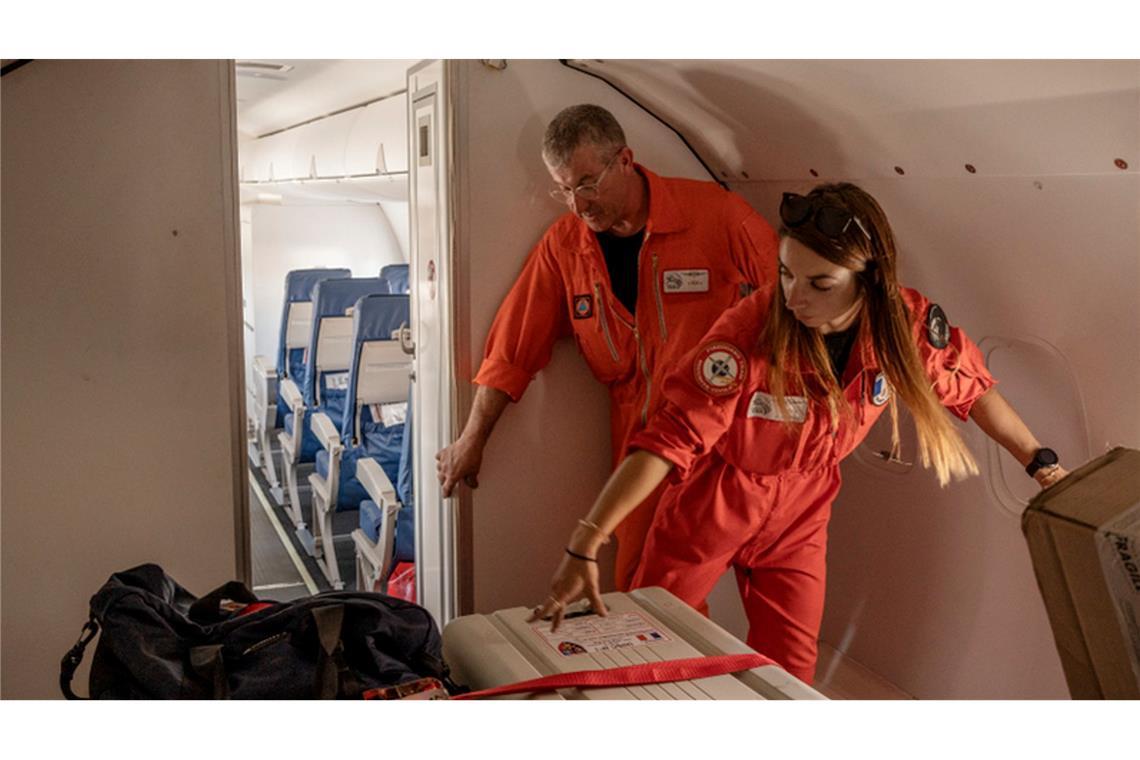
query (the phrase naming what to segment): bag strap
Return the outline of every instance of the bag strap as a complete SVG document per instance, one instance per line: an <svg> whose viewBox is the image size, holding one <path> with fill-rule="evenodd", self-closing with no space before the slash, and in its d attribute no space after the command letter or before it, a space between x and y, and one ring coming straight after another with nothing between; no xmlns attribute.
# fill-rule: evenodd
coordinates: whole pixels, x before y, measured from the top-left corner
<svg viewBox="0 0 1140 760"><path fill-rule="evenodd" d="M71 700L85 699L75 694L71 689L71 685L75 672L83 658L86 647L99 631L99 626L94 618L90 618L83 626L80 637L76 643L61 660L60 687L66 699Z"/></svg>
<svg viewBox="0 0 1140 760"><path fill-rule="evenodd" d="M222 656L222 646L214 644L194 647L189 650L190 662L195 672L203 677L211 684L212 692L210 698L216 700L229 699L228 681Z"/></svg>
<svg viewBox="0 0 1140 760"><path fill-rule="evenodd" d="M358 680L345 660L342 638L342 631L345 607L339 604L316 607L310 610L316 623L320 646L313 697L317 699L359 698L363 690Z"/></svg>
<svg viewBox="0 0 1140 760"><path fill-rule="evenodd" d="M630 686L697 679L738 672L777 663L758 653L725 655L656 662L605 669L586 670L557 674L454 696L452 699L478 699L509 694L539 691L548 691L571 687L605 687Z"/></svg>

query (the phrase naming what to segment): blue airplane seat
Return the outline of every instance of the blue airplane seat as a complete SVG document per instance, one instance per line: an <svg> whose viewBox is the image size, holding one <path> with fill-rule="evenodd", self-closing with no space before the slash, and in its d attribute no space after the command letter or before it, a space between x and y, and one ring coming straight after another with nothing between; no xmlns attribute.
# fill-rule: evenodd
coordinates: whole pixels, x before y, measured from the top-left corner
<svg viewBox="0 0 1140 760"><path fill-rule="evenodd" d="M356 550L356 582L358 590L387 592L388 579L399 562L415 563L415 532L413 474L413 453L414 449L412 389L409 385L407 414L405 420L397 478L393 481L389 478L370 478L366 486L370 497L360 504L359 527L352 535ZM359 472L368 472L363 466Z"/></svg>
<svg viewBox="0 0 1140 760"><path fill-rule="evenodd" d="M410 292L409 271L409 264L393 264L384 266L380 272L380 277L388 281L391 293L398 294L406 294Z"/></svg>
<svg viewBox="0 0 1140 760"><path fill-rule="evenodd" d="M368 493L356 475L358 462L367 458L379 465L386 480L398 479L403 438L407 388L412 362L393 335L408 325L410 314L409 296L400 294L375 294L362 297L354 304L351 357L339 426L328 412L314 414L312 427L322 446L316 457L316 472L308 479L313 488L313 535L320 548L321 568L335 588L342 585L336 568L332 513L359 509L361 502L368 499Z"/></svg>
<svg viewBox="0 0 1140 760"><path fill-rule="evenodd" d="M387 294L388 286L385 280L376 278L339 278L318 280L312 290L312 317L304 356L305 362L303 377L291 378L280 384L279 389L290 412L285 419L285 431L279 435L288 496L287 505L304 544L308 547L306 521L301 511L297 482L299 465L316 461L321 442L312 429L312 419L315 412L323 412L335 428L340 426L348 384L348 371L351 365L353 312L356 302L364 295Z"/></svg>
<svg viewBox="0 0 1140 760"><path fill-rule="evenodd" d="M278 381L291 377L300 385L298 378L304 378L305 352L311 320L312 289L322 279L351 277L351 270L342 268L320 269L295 269L287 273L285 280L285 295L279 331L279 339L276 365ZM278 392L277 401L277 414L275 427L282 427L290 410ZM294 308L294 304L309 304L311 308Z"/></svg>
<svg viewBox="0 0 1140 760"><path fill-rule="evenodd" d="M402 561L414 562L414 505L412 459L412 412L411 395L409 392L408 409L402 437L397 477L393 481L400 504L396 523L395 548L392 565ZM370 499L365 499L360 506L360 528L373 544L378 542L383 515L379 506ZM385 466L385 474L389 473Z"/></svg>

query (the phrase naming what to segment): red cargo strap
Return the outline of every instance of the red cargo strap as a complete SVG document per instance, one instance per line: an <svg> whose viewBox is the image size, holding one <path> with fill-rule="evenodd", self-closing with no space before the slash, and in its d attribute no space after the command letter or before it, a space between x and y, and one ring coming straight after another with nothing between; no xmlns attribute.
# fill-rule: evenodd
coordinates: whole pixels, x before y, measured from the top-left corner
<svg viewBox="0 0 1140 760"><path fill-rule="evenodd" d="M571 687L603 687L630 686L697 679L738 672L777 663L757 653L692 658L648 663L608 669L585 670L553 675L472 692L452 697L452 699L476 699L532 691L548 691Z"/></svg>

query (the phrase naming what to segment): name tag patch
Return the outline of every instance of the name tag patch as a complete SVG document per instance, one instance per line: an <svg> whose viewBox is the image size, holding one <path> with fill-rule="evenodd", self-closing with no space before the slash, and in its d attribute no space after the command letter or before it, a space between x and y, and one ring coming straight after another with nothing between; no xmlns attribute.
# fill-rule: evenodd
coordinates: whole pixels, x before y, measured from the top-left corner
<svg viewBox="0 0 1140 760"><path fill-rule="evenodd" d="M663 274L663 288L665 293L709 292L709 269L691 269L689 270L666 270Z"/></svg>
<svg viewBox="0 0 1140 760"><path fill-rule="evenodd" d="M774 421L789 422L803 422L806 418L808 403L806 397L790 396L785 396L784 400L787 408L787 418L783 416L772 395L758 391L753 396L750 403L747 416L751 418L760 418Z"/></svg>

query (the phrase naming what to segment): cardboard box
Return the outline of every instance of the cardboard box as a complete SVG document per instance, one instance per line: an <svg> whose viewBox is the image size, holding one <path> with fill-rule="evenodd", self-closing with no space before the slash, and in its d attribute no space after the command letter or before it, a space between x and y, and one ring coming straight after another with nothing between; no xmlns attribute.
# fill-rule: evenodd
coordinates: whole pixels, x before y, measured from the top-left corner
<svg viewBox="0 0 1140 760"><path fill-rule="evenodd" d="M1071 695L1075 698L1140 698L1140 451L1118 448L1076 470L1055 486L1037 495L1022 516L1022 528L1027 539L1038 584L1041 590Z"/></svg>

